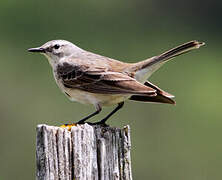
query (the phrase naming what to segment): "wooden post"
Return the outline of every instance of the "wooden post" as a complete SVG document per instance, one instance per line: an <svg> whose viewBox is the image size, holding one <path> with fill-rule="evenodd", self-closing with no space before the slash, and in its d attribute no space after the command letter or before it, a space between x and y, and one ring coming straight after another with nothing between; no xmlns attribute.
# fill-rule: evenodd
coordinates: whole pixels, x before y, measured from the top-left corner
<svg viewBox="0 0 222 180"><path fill-rule="evenodd" d="M121 129L111 127L93 126L86 124L82 125L73 126L70 131L64 128L45 125L37 125L37 137L36 158L37 162L36 175L36 180L132 180L130 150L131 145L130 136L130 127L127 126Z"/></svg>

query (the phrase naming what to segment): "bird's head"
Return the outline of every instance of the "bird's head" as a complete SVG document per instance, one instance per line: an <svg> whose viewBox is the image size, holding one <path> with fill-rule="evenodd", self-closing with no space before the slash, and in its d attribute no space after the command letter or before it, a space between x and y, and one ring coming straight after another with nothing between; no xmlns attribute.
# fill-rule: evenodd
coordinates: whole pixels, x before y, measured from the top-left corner
<svg viewBox="0 0 222 180"><path fill-rule="evenodd" d="M65 40L53 40L46 43L41 46L36 48L31 48L27 50L30 52L37 52L45 55L49 61L49 62L51 65L56 63L64 57L75 56L77 56L84 51L84 50L78 47L70 42L69 42Z"/></svg>

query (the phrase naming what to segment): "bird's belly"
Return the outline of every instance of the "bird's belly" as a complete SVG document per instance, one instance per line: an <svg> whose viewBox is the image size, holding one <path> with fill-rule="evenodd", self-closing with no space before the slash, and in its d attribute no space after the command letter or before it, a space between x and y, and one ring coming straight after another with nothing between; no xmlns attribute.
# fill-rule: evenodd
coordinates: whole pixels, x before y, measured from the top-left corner
<svg viewBox="0 0 222 180"><path fill-rule="evenodd" d="M77 101L84 104L91 104L95 105L98 104L103 106L107 106L120 103L130 97L128 96L130 95L119 95L101 94L97 94L84 91L76 89L70 89L66 88L65 91L69 97L71 101Z"/></svg>

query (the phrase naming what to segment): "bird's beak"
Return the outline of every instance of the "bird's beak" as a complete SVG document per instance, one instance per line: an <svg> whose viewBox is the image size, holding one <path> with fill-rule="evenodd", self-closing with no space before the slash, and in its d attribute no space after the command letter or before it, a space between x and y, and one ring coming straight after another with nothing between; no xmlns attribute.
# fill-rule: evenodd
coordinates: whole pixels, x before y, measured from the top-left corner
<svg viewBox="0 0 222 180"><path fill-rule="evenodd" d="M34 52L45 53L45 49L41 47L37 47L39 48L31 48L27 50L30 52Z"/></svg>

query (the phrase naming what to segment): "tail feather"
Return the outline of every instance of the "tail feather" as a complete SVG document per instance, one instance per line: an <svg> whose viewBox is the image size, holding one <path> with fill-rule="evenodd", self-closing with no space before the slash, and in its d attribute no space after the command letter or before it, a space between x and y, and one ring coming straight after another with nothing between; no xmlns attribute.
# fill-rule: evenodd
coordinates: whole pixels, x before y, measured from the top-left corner
<svg viewBox="0 0 222 180"><path fill-rule="evenodd" d="M142 66L140 68L142 69L147 67L148 66L152 66L152 65L157 63L166 61L172 58L188 52L192 50L197 49L206 43L195 41L191 41L177 47L170 50L158 56L156 56L147 60L143 61L144 62Z"/></svg>
<svg viewBox="0 0 222 180"><path fill-rule="evenodd" d="M146 79L150 77L154 71L155 72L162 64L168 60L177 56L188 52L194 49L197 49L205 43L201 42L195 41L191 41L165 52L158 56L155 56L146 60L136 63L132 64L131 68L126 69L130 72L134 73L134 78L138 81L143 83L145 82L144 86L145 85L152 88L156 90L156 96L152 96L152 97L148 96L134 95L130 97L130 100L140 101L147 102L153 102L162 103L175 104L175 101L170 98L173 98L174 96L162 90L149 82L146 82Z"/></svg>
<svg viewBox="0 0 222 180"><path fill-rule="evenodd" d="M170 98L167 97L160 94L157 94L157 96L144 96L134 95L129 98L129 100L131 100L143 102L157 103L172 104L176 104L176 102Z"/></svg>
<svg viewBox="0 0 222 180"><path fill-rule="evenodd" d="M196 41L191 41L165 52L158 56L155 56L146 60L136 63L132 64L130 68L127 69L127 71L136 73L135 74L135 78L140 82L145 82L147 78L148 78L158 69L168 60L177 56L188 52L192 50L197 49L205 43Z"/></svg>
<svg viewBox="0 0 222 180"><path fill-rule="evenodd" d="M151 83L147 81L144 85L145 85L152 88L156 90L156 94L158 95L154 96L148 96L134 95L129 98L131 100L145 102L152 102L161 103L172 104L176 104L176 102L170 98L173 98L174 96L164 91L155 85L154 85Z"/></svg>

